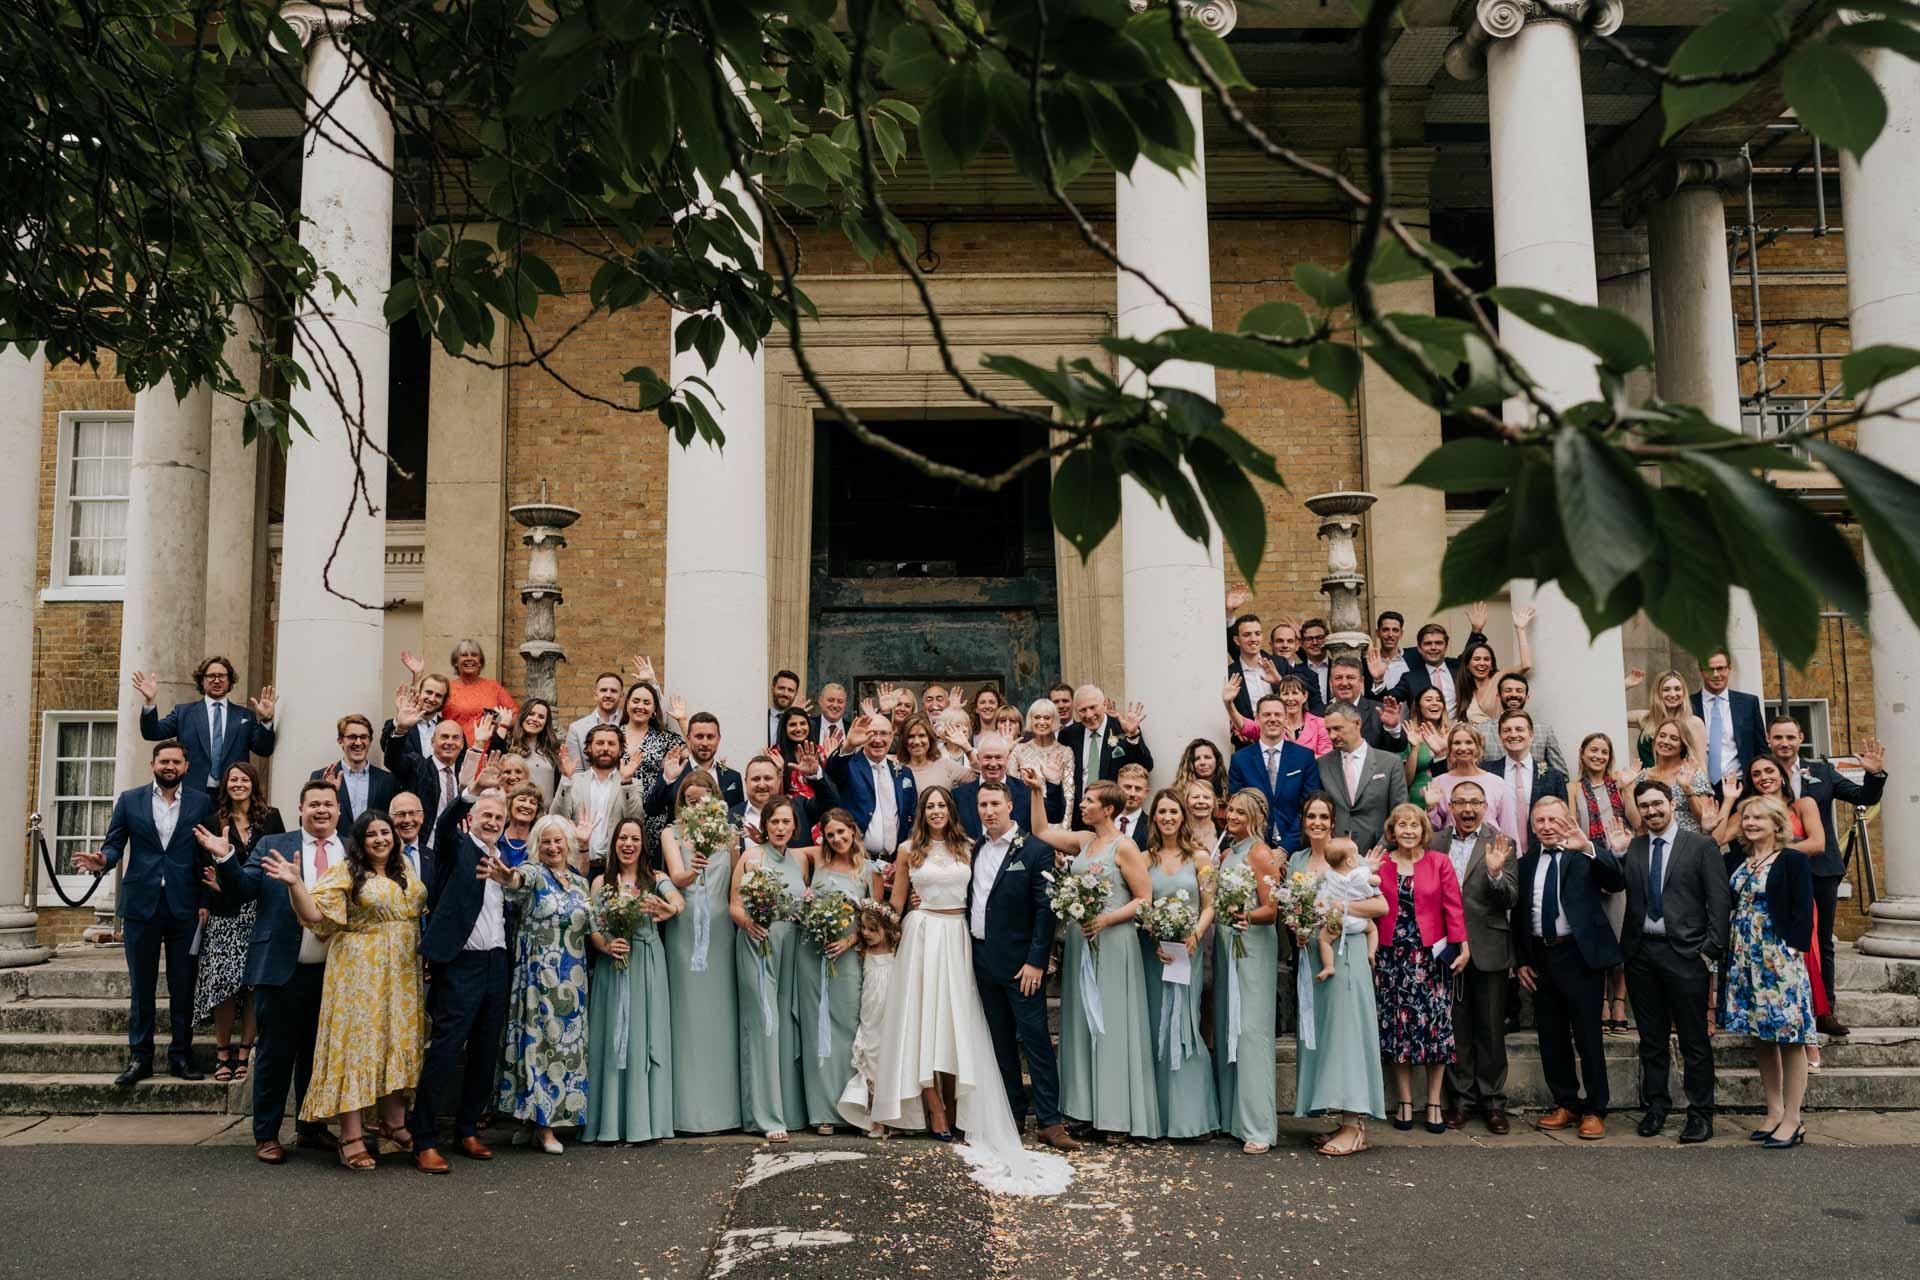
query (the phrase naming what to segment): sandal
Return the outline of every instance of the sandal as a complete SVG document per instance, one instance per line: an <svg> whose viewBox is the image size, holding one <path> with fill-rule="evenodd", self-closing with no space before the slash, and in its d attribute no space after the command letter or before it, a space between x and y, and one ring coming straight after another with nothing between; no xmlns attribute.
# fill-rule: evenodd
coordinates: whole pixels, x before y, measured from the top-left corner
<svg viewBox="0 0 1920 1280"><path fill-rule="evenodd" d="M355 1171L370 1171L376 1168L376 1160L369 1152L365 1137L357 1139L339 1142L337 1153L341 1167ZM357 1155L349 1155L349 1149L357 1145L361 1149Z"/></svg>
<svg viewBox="0 0 1920 1280"><path fill-rule="evenodd" d="M252 1042L245 1042L235 1045L236 1055L233 1067L232 1081L238 1082L247 1079L249 1066L249 1054L253 1046Z"/></svg>
<svg viewBox="0 0 1920 1280"><path fill-rule="evenodd" d="M212 1073L212 1079L219 1082L230 1082L234 1077L232 1065L232 1047L223 1045L216 1048L215 1061L215 1067Z"/></svg>
<svg viewBox="0 0 1920 1280"><path fill-rule="evenodd" d="M770 1144L786 1144L791 1142L790 1134L785 1130L777 1130L767 1134L766 1139Z"/></svg>
<svg viewBox="0 0 1920 1280"><path fill-rule="evenodd" d="M378 1134L381 1139L394 1144L397 1150L403 1153L411 1153L414 1145L414 1137L404 1123L394 1126L383 1122L378 1125Z"/></svg>
<svg viewBox="0 0 1920 1280"><path fill-rule="evenodd" d="M1243 1153L1251 1155L1265 1154L1271 1149L1269 1144L1252 1141L1248 1141L1243 1144Z"/></svg>
<svg viewBox="0 0 1920 1280"><path fill-rule="evenodd" d="M1318 1148L1320 1154L1331 1157L1342 1157L1354 1155L1370 1149L1365 1139L1364 1125L1360 1124L1356 1135L1349 1146L1344 1148L1335 1147L1331 1142Z"/></svg>

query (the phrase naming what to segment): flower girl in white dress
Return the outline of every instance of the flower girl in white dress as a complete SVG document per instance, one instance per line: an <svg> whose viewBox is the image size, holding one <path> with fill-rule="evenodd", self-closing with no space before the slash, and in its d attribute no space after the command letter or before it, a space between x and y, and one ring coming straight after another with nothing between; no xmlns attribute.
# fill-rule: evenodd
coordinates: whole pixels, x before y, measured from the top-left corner
<svg viewBox="0 0 1920 1280"><path fill-rule="evenodd" d="M862 1105L871 1097L876 1074L885 1013L901 931L899 919L890 906L872 899L858 903L856 928L863 970L859 1022L852 1044L852 1063L856 1073L842 1102L850 1095L856 1096ZM866 1132L871 1139L887 1137L886 1125L876 1123Z"/></svg>

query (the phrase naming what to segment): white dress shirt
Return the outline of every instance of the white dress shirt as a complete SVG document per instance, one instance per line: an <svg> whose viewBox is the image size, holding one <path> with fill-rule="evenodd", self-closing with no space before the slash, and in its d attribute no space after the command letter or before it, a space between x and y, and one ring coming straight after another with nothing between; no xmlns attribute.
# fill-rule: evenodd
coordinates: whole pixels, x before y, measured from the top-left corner
<svg viewBox="0 0 1920 1280"><path fill-rule="evenodd" d="M302 829L301 872L304 885L311 892L323 873L319 867L318 849L319 843L313 835ZM329 939L323 938L303 925L298 960L301 964L324 963L328 954ZM327 837L327 857L329 869L345 858L344 842L337 831Z"/></svg>
<svg viewBox="0 0 1920 1280"><path fill-rule="evenodd" d="M1117 830L1121 836L1140 841L1139 822L1143 810L1123 811L1115 821Z"/></svg>
<svg viewBox="0 0 1920 1280"><path fill-rule="evenodd" d="M587 782L585 801L591 805L595 820L589 839L589 850L592 854L605 857L610 839L610 818L621 783L618 770L609 770L604 780L590 768L586 774Z"/></svg>
<svg viewBox="0 0 1920 1280"><path fill-rule="evenodd" d="M208 787L219 787L223 781L213 770L217 769L224 737L232 730L234 708L226 699L203 698L207 714L210 751L210 770L207 781Z"/></svg>
<svg viewBox="0 0 1920 1280"><path fill-rule="evenodd" d="M1477 829L1476 832L1467 836L1454 835L1447 853L1459 882L1464 886L1478 833Z"/></svg>
<svg viewBox="0 0 1920 1280"><path fill-rule="evenodd" d="M1343 775L1347 786L1349 802L1355 800L1364 781L1364 769L1367 751L1367 747L1364 741L1352 750L1341 752Z"/></svg>
<svg viewBox="0 0 1920 1280"><path fill-rule="evenodd" d="M1430 684L1442 692L1448 716L1453 717L1456 704L1453 673L1444 659L1436 665L1428 665L1427 671Z"/></svg>
<svg viewBox="0 0 1920 1280"><path fill-rule="evenodd" d="M1083 788L1101 777L1100 766L1100 757L1102 742L1106 733L1106 724L1104 720L1098 728L1087 732L1083 742L1081 764Z"/></svg>
<svg viewBox="0 0 1920 1280"><path fill-rule="evenodd" d="M497 882L489 879L484 882L483 904L463 948L467 951L487 951L506 947L504 923L503 890Z"/></svg>
<svg viewBox="0 0 1920 1280"><path fill-rule="evenodd" d="M1711 778L1710 782L1717 784L1727 777L1738 777L1744 762L1740 760L1734 735L1734 724L1731 703L1726 691L1715 693L1702 690L1701 719L1710 731L1714 721L1714 706L1718 703L1719 725L1719 754L1722 770L1721 777Z"/></svg>
<svg viewBox="0 0 1920 1280"><path fill-rule="evenodd" d="M177 785L170 799L156 782L151 790L152 817L157 830L162 850L171 843L181 812L183 794Z"/></svg>
<svg viewBox="0 0 1920 1280"><path fill-rule="evenodd" d="M1533 923L1534 937L1546 937L1540 930L1540 918L1543 907L1544 892L1547 876L1554 863L1551 851L1545 851L1539 859L1531 888L1531 902L1530 919ZM1565 909L1566 899L1564 874L1560 883L1558 898L1559 911L1554 924L1552 937L1566 937L1572 930ZM1559 856L1563 859L1573 855L1561 850Z"/></svg>
<svg viewBox="0 0 1920 1280"><path fill-rule="evenodd" d="M1013 835L1019 830L1016 826L1011 825L997 838L986 839L975 852L973 863L973 894L970 915L971 934L974 938L983 942L986 938L986 917L990 893L1009 852Z"/></svg>
<svg viewBox="0 0 1920 1280"><path fill-rule="evenodd" d="M883 855L892 852L894 838L897 831L897 803L892 774L885 758L876 763L870 756L864 756L872 773L875 802L873 813L864 836L863 846L872 854Z"/></svg>
<svg viewBox="0 0 1920 1280"><path fill-rule="evenodd" d="M1243 657L1241 661L1241 670L1243 689L1249 706L1257 711L1259 700L1273 688L1267 681L1259 666L1257 657L1250 662Z"/></svg>
<svg viewBox="0 0 1920 1280"><path fill-rule="evenodd" d="M1316 663L1303 657L1302 662L1316 684L1319 697L1325 702L1329 694L1328 679L1330 663L1326 661Z"/></svg>

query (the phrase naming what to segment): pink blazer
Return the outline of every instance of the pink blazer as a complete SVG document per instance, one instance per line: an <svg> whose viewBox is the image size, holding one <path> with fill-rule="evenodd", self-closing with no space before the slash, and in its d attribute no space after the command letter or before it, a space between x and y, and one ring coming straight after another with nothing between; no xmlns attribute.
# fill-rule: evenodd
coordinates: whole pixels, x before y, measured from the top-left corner
<svg viewBox="0 0 1920 1280"><path fill-rule="evenodd" d="M1460 886L1448 853L1430 849L1414 866L1414 897L1415 915L1423 945L1430 947L1442 941L1464 943L1467 937ZM1398 911L1398 867L1390 855L1381 865L1381 891L1387 903L1387 913L1379 919L1379 933L1383 946L1391 942Z"/></svg>
<svg viewBox="0 0 1920 1280"><path fill-rule="evenodd" d="M1317 758L1333 749L1323 717L1309 713L1303 713L1303 725L1297 743L1310 749ZM1249 743L1259 741L1258 722L1237 716L1240 741Z"/></svg>

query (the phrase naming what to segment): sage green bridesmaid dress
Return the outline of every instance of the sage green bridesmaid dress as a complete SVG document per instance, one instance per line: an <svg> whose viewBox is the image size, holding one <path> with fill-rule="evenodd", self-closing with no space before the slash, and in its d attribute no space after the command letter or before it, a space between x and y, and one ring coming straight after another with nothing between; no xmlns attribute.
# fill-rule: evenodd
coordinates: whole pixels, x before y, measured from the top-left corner
<svg viewBox="0 0 1920 1280"><path fill-rule="evenodd" d="M829 977L823 952L803 938L799 953L796 989L807 1119L810 1125L845 1125L836 1105L853 1074L852 1043L859 1024L862 983L861 957L855 948L843 952L834 963L834 971ZM816 893L836 889L856 903L865 895L856 876L834 871L816 871L811 886Z"/></svg>
<svg viewBox="0 0 1920 1280"><path fill-rule="evenodd" d="M734 935L736 931L728 910L733 854L723 850L713 856L700 876L682 890L686 908L662 927L670 995L673 1129L682 1133L717 1133L742 1127ZM682 851L692 858L683 840Z"/></svg>
<svg viewBox="0 0 1920 1280"><path fill-rule="evenodd" d="M807 1107L800 1062L801 1047L795 995L802 942L797 926L787 919L773 922L767 934L770 954L763 956L744 930L734 930L734 960L738 1030L741 1127L760 1134L795 1130L806 1123ZM795 901L805 890L801 857L762 845L756 854L745 855L778 873Z"/></svg>
<svg viewBox="0 0 1920 1280"><path fill-rule="evenodd" d="M1155 1087L1151 1029L1148 1020L1146 986L1137 926L1131 921L1102 930L1096 953L1078 928L1067 927L1062 980L1060 1047L1061 1108L1065 1115L1101 1131L1150 1138L1159 1134L1161 1123ZM1101 911L1112 911L1130 898L1110 844L1100 849L1089 848L1074 858L1070 869L1077 875L1097 868L1108 880L1108 894Z"/></svg>
<svg viewBox="0 0 1920 1280"><path fill-rule="evenodd" d="M674 1111L667 955L657 923L645 918L631 938L627 968L618 970L612 957L595 951L589 992L588 1105L581 1136L585 1142L643 1142L672 1136ZM673 888L665 875L657 877L652 890L663 897Z"/></svg>
<svg viewBox="0 0 1920 1280"><path fill-rule="evenodd" d="M1276 924L1252 925L1239 935L1248 955L1236 961L1233 951L1234 932L1219 921L1215 923L1214 1064L1222 1128L1244 1142L1272 1145L1276 1131L1276 1008L1279 944ZM1246 865L1254 839L1250 836L1233 845L1219 864L1222 872Z"/></svg>
<svg viewBox="0 0 1920 1280"><path fill-rule="evenodd" d="M1212 1060L1201 1034L1200 998L1204 967L1198 951L1190 957L1190 983L1183 985L1165 982L1166 967L1159 958L1159 944L1145 930L1138 930L1148 1007L1148 1028L1152 1037L1156 1100L1160 1121L1159 1137L1194 1138L1214 1133L1220 1123ZM1153 855L1147 855L1155 864L1150 870L1154 899L1169 898L1184 889L1197 917L1202 903L1197 868L1190 859L1175 873L1164 872Z"/></svg>

